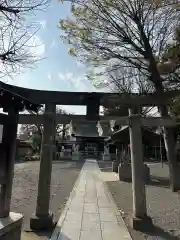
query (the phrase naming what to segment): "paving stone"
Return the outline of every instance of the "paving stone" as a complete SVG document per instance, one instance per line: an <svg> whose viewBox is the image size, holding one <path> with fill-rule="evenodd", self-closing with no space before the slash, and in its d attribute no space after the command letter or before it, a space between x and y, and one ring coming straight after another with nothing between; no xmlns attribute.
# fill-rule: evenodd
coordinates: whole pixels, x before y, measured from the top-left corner
<svg viewBox="0 0 180 240"><path fill-rule="evenodd" d="M74 199L71 203L69 207L72 205L75 206L82 206L84 203L84 199L81 199L77 198L79 199Z"/></svg>
<svg viewBox="0 0 180 240"><path fill-rule="evenodd" d="M97 199L91 199L85 198L84 201L84 203L96 203L97 205Z"/></svg>
<svg viewBox="0 0 180 240"><path fill-rule="evenodd" d="M62 223L61 231L61 235L55 239L62 240L111 240L113 237L113 240L127 240L131 240L130 236L126 228L114 202L106 187L102 182L99 177L100 171L96 161L88 161L84 165L81 173L79 183L77 184L73 193L73 198L68 207L68 211L65 217L64 223Z"/></svg>
<svg viewBox="0 0 180 240"><path fill-rule="evenodd" d="M85 213L83 215L83 221L95 222L99 223L97 222L100 222L100 218L99 214Z"/></svg>
<svg viewBox="0 0 180 240"><path fill-rule="evenodd" d="M90 221L88 220L84 220L82 223L82 230L86 230L93 231L99 230L100 232L100 222L99 221L97 222Z"/></svg>
<svg viewBox="0 0 180 240"><path fill-rule="evenodd" d="M80 215L80 212L82 216L83 210L83 205L72 205L69 207L69 211L72 212L76 212L76 214L79 213Z"/></svg>
<svg viewBox="0 0 180 240"><path fill-rule="evenodd" d="M84 213L99 213L98 207L97 203L89 202L91 203L84 203Z"/></svg>
<svg viewBox="0 0 180 240"><path fill-rule="evenodd" d="M72 212L68 211L66 215L65 220L70 221L75 221L79 222L82 221L82 214L76 212Z"/></svg>
<svg viewBox="0 0 180 240"><path fill-rule="evenodd" d="M117 218L114 212L112 210L111 212L107 209L109 208L99 208L100 217L100 221L105 221L103 222L107 221L112 222L117 222Z"/></svg>
<svg viewBox="0 0 180 240"><path fill-rule="evenodd" d="M96 230L92 231L90 231L82 230L81 233L80 240L102 240L101 231Z"/></svg>
<svg viewBox="0 0 180 240"><path fill-rule="evenodd" d="M108 240L112 239L112 235L113 237L114 240L117 239L121 239L121 230L118 224L119 223L111 222L101 222L101 224L102 236L103 240Z"/></svg>
<svg viewBox="0 0 180 240"><path fill-rule="evenodd" d="M73 221L66 221L68 220L64 221L60 234L58 238L58 240L79 240L80 235L81 223L81 222L75 220Z"/></svg>
<svg viewBox="0 0 180 240"><path fill-rule="evenodd" d="M99 214L90 214L84 213L83 215L82 226L82 230L92 230L92 231L96 230L100 230L100 218Z"/></svg>

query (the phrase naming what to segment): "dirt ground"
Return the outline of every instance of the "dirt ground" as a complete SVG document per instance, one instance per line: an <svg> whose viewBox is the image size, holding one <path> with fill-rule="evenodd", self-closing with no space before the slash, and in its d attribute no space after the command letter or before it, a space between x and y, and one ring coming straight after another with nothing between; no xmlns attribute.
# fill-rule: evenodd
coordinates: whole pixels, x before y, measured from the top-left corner
<svg viewBox="0 0 180 240"><path fill-rule="evenodd" d="M124 182L107 180L107 184L121 213L133 239L134 240L145 240L143 239L153 240L157 239L162 240L173 240L175 239L180 240L180 193L172 193L169 188L168 171L168 165L161 166L161 164L150 164L151 180L146 187L148 215L153 219L154 228L144 232L134 231L129 224L132 213L132 188L131 183L126 183ZM52 232L45 232L33 233L29 227L29 220L36 207L37 188L39 168L39 162L28 162L15 165L15 170L11 211L23 213L24 217L24 222L22 236L22 240L48 240ZM83 163L77 162L54 162L52 170L51 197L50 209L54 214L55 221L57 221L73 187ZM100 168L103 172L111 172L111 163L100 162L99 164Z"/></svg>
<svg viewBox="0 0 180 240"><path fill-rule="evenodd" d="M168 166L164 163L163 167L158 163L154 164L149 165L151 173L151 180L146 187L147 203L148 215L152 218L154 227L150 228L143 232L135 231L130 227L130 219L132 215L132 184L118 181L110 181L112 180L106 182L109 188L120 211L133 239L134 240L145 240L143 239L154 240L158 239L161 240L169 240L180 239L180 193L174 193L169 189L168 170ZM101 162L99 164L101 171L107 172L111 172L111 163L105 163Z"/></svg>
<svg viewBox="0 0 180 240"><path fill-rule="evenodd" d="M13 187L11 206L11 211L22 213L24 217L22 240L30 240L28 239L37 240L41 239L45 240L50 237L52 232L43 232L35 233L31 232L29 225L29 220L31 216L35 211L36 207L36 203L38 182L39 166L39 162L28 162L22 163L15 164ZM50 209L54 214L54 219L56 223L60 215L72 190L76 180L82 167L83 162L71 162L60 161L56 162L53 162L52 170L51 189L51 194Z"/></svg>

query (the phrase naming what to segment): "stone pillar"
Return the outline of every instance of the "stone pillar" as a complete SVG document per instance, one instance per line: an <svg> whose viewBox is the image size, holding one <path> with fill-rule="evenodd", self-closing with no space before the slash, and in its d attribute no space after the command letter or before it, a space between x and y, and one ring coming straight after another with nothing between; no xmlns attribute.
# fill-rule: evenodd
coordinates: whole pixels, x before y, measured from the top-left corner
<svg viewBox="0 0 180 240"><path fill-rule="evenodd" d="M79 144L75 145L74 143L73 147L72 156L72 160L76 161L80 160L79 148Z"/></svg>
<svg viewBox="0 0 180 240"><path fill-rule="evenodd" d="M53 125L54 132L53 137L53 146L52 150L53 154L52 152L53 157L52 160L56 160L56 154L57 150L56 141L56 136L57 128L56 130L57 124L56 125L56 120L54 117L53 123L54 127ZM55 114L56 112L56 106L55 108Z"/></svg>
<svg viewBox="0 0 180 240"><path fill-rule="evenodd" d="M3 183L1 184L0 203L0 217L9 217L11 199L12 189L13 180L14 168L14 164L16 152L16 138L17 134L18 118L18 112L14 109L10 109L8 112L7 121L4 125L3 132L1 148L1 162L0 160L1 173L3 176Z"/></svg>
<svg viewBox="0 0 180 240"><path fill-rule="evenodd" d="M147 220L150 222L151 218L147 217L146 199L145 186L144 171L143 154L142 139L141 126L140 119L141 115L130 115L130 122L129 129L130 139L131 157L132 179L133 201L133 210L132 227L135 229L141 229L141 228L146 226Z"/></svg>
<svg viewBox="0 0 180 240"><path fill-rule="evenodd" d="M37 204L36 211L35 215L33 215L30 221L30 225L31 229L38 230L47 229L51 229L53 226L53 216L49 211L50 196L51 180L52 163L53 153L54 136L55 132L54 127L55 129L55 115L53 119L53 117L56 113L56 105L54 104L45 104L44 128L41 152L40 168L39 177L38 189Z"/></svg>
<svg viewBox="0 0 180 240"><path fill-rule="evenodd" d="M121 150L120 146L117 146L116 151L116 157L115 161L112 162L112 171L118 173L118 167L120 163L121 159L120 160L121 154Z"/></svg>
<svg viewBox="0 0 180 240"><path fill-rule="evenodd" d="M166 154L169 165L170 185L172 191L176 191L180 189L180 183L179 185L180 180L178 174L179 176L179 167L177 161L177 156L175 150L176 141L175 138L174 128L168 127L164 127L163 129L164 133L163 134L166 151ZM160 106L159 109L160 112L162 117L167 117L169 116L167 106Z"/></svg>
<svg viewBox="0 0 180 240"><path fill-rule="evenodd" d="M110 161L111 159L110 160L109 146L108 145L104 145L104 152L103 157L103 161Z"/></svg>
<svg viewBox="0 0 180 240"><path fill-rule="evenodd" d="M171 127L167 127L165 128L164 129L164 133L166 153L169 165L170 184L170 186L173 192L178 191L180 188L180 178L179 176L180 170L177 159L176 152L176 148L175 150L176 144L174 132L174 129Z"/></svg>

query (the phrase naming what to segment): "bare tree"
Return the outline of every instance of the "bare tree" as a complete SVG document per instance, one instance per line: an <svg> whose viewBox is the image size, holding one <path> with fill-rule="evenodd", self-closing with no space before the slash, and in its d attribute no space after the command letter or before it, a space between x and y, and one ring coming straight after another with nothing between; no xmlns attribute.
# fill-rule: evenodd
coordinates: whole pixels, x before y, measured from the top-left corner
<svg viewBox="0 0 180 240"><path fill-rule="evenodd" d="M81 60L94 67L98 67L97 73L105 75L114 70L123 71L123 78L132 80L136 76L140 76L149 81L156 91L164 91L163 83L166 79L166 75L161 74L162 58L164 51L172 38L175 27L179 25L180 21L179 17L179 13L174 6L179 4L179 1L158 1L136 0L121 0L123 1L114 0L110 1L106 0L93 0L89 1L79 0L69 0L72 4L72 12L74 19L61 20L61 27L64 31L63 39L67 40L74 47L70 49L70 54L76 56ZM171 61L171 66L173 63L176 69L176 62Z"/></svg>
<svg viewBox="0 0 180 240"><path fill-rule="evenodd" d="M92 79L96 81L98 75L102 83L105 80L101 77L117 70L122 72L122 80L126 79L134 82L137 75L140 81L149 83L154 91L161 93L172 87L179 86L171 83L169 76L170 74L178 69L179 65L175 57L164 61L164 53L173 38L175 28L180 25L179 8L180 0L114 0L69 0L73 15L72 19L64 19L60 21L60 27L64 32L62 38L71 45L70 54L77 57L82 61L91 66L95 69L95 77ZM170 175L172 189L175 189L175 183L178 178L178 174L176 164L174 160L174 150L170 136L173 138L172 130L164 128L164 137L167 154L168 159L170 163ZM168 111L167 107L160 107L159 110L162 116L168 116ZM108 77L106 81L113 81ZM118 81L121 81L120 77Z"/></svg>
<svg viewBox="0 0 180 240"><path fill-rule="evenodd" d="M35 65L33 64L40 60L40 57L35 54L35 52L37 45L33 40L33 38L40 27L38 23L33 21L32 16L34 16L37 10L44 10L48 6L49 0L0 0L0 12L1 16L0 21L0 66L1 68L0 73L0 77L8 74L10 77L12 73L16 73L20 70L25 67L30 67Z"/></svg>

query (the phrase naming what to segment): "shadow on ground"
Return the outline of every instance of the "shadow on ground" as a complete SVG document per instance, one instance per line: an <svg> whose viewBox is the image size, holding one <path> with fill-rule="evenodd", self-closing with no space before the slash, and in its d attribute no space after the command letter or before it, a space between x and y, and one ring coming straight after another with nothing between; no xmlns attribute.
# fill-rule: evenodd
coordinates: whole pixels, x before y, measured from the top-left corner
<svg viewBox="0 0 180 240"><path fill-rule="evenodd" d="M104 172L112 172L112 162L110 162L98 161L98 165L101 171Z"/></svg>
<svg viewBox="0 0 180 240"><path fill-rule="evenodd" d="M150 179L147 184L148 185L160 187L169 188L170 186L170 182L168 178L163 177L153 176L151 174Z"/></svg>
<svg viewBox="0 0 180 240"><path fill-rule="evenodd" d="M52 234L52 232L33 232L29 231L31 232L24 232L26 231L22 232L21 239L24 240L49 240Z"/></svg>
<svg viewBox="0 0 180 240"><path fill-rule="evenodd" d="M158 240L180 240L180 223L179 219L180 211L180 207L179 203L180 195L176 193L172 193L169 187L169 170L166 164L163 165L159 163L150 165L151 179L146 185L146 195L148 216L152 218L154 226L147 226L150 228L142 229L141 231L137 231L131 228L130 219L132 215L133 208L132 197L132 182L111 181L105 181L125 222L131 235L133 240ZM98 162L100 168L102 172L111 172L111 163Z"/></svg>
<svg viewBox="0 0 180 240"><path fill-rule="evenodd" d="M165 231L161 228L157 226L153 225L151 227L150 226L148 230L148 228L145 230L142 229L141 232L143 232L143 233L148 235L148 239L147 237L148 240L153 240L157 239L162 240L176 240L180 239L175 236L172 236L170 233Z"/></svg>

